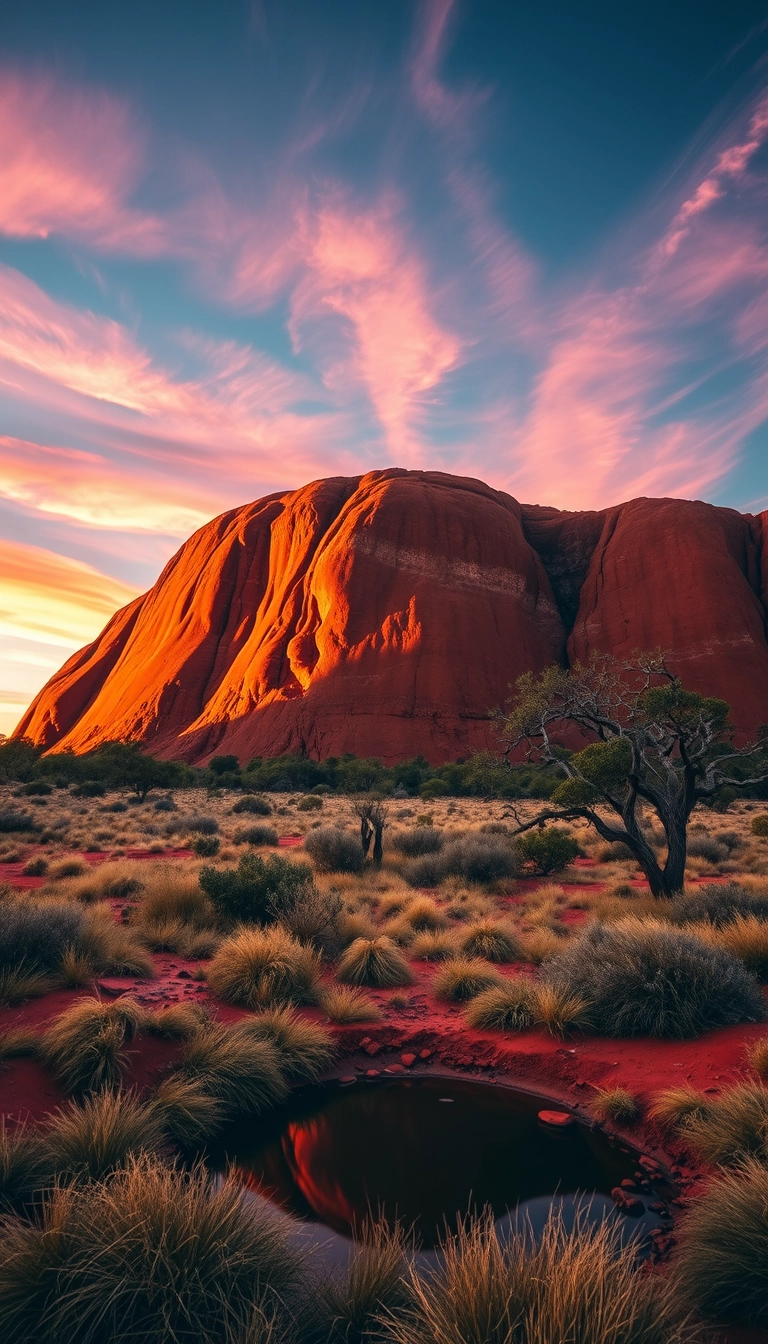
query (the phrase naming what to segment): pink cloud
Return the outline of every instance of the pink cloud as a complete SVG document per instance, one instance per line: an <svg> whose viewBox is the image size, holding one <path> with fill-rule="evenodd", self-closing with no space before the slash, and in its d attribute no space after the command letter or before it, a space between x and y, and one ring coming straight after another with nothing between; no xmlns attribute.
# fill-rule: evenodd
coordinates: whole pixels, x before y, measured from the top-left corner
<svg viewBox="0 0 768 1344"><path fill-rule="evenodd" d="M47 237L55 233L86 239L100 247L115 248L145 255L155 254L162 246L162 226L159 220L127 206L127 201L141 176L144 154L143 140L128 105L102 91L66 86L44 74L26 75L6 70L0 72L0 231L15 237Z"/></svg>
<svg viewBox="0 0 768 1344"><path fill-rule="evenodd" d="M34 642L76 647L95 637L112 614L137 596L139 590L104 574L90 566L37 547L0 539L0 570L3 574L3 606L0 612L0 633L8 637L29 639Z"/></svg>

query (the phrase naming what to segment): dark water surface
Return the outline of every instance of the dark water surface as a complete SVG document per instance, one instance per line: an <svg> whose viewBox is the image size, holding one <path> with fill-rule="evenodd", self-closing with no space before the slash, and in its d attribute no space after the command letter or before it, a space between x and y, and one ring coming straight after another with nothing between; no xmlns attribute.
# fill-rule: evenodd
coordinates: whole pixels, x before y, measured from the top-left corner
<svg viewBox="0 0 768 1344"><path fill-rule="evenodd" d="M414 1226L425 1248L434 1247L443 1232L472 1207L491 1206L497 1219L529 1200L531 1209L550 1206L548 1197L583 1193L609 1196L612 1188L634 1175L638 1157L580 1122L558 1131L538 1121L537 1111L553 1104L524 1093L480 1082L426 1078L365 1081L343 1088L334 1083L305 1089L280 1111L230 1127L215 1165L235 1164L244 1184L303 1223L319 1223L348 1238L372 1211ZM611 1208L610 1200L597 1199L596 1208Z"/></svg>

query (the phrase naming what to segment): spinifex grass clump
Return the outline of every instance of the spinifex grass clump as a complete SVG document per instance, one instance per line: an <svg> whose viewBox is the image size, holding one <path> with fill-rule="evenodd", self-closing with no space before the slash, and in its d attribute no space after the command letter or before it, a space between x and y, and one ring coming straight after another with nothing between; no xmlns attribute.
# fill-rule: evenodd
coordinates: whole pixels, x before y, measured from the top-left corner
<svg viewBox="0 0 768 1344"><path fill-rule="evenodd" d="M0 1214L12 1209L21 1209L38 1190L51 1184L54 1174L51 1164L51 1156L43 1135L36 1129L24 1124L9 1128L3 1116L0 1120Z"/></svg>
<svg viewBox="0 0 768 1344"><path fill-rule="evenodd" d="M377 1003L369 996L354 988L340 986L329 990L323 994L321 1004L323 1011L330 1021L340 1025L376 1020L381 1017L381 1011Z"/></svg>
<svg viewBox="0 0 768 1344"><path fill-rule="evenodd" d="M80 1102L71 1101L51 1116L46 1138L51 1168L60 1180L98 1180L125 1164L137 1153L160 1153L164 1143L163 1125L157 1108L149 1102L142 1101L133 1093L107 1090L85 1098Z"/></svg>
<svg viewBox="0 0 768 1344"><path fill-rule="evenodd" d="M484 991L503 983L502 979L493 966L479 958L457 958L442 965L435 975L432 987L437 998L462 1002L473 998Z"/></svg>
<svg viewBox="0 0 768 1344"><path fill-rule="evenodd" d="M702 1112L689 1118L685 1128L686 1141L709 1163L731 1164L753 1155L768 1161L768 1089L759 1083L750 1082L736 1085L712 1099Z"/></svg>
<svg viewBox="0 0 768 1344"><path fill-rule="evenodd" d="M599 1033L611 1036L645 1035L686 1039L718 1026L764 1019L765 1007L758 984L735 958L720 949L704 945L701 940L657 921L631 918L613 925L593 924L546 967L546 979L556 989L579 996L588 1004L592 1025Z"/></svg>
<svg viewBox="0 0 768 1344"><path fill-rule="evenodd" d="M267 1041L277 1052L281 1068L285 1076L293 1082L307 1082L317 1080L329 1066L334 1054L334 1045L327 1031L321 1025L301 1017L290 1008L271 1008L262 1011L238 1024L235 1031L245 1037Z"/></svg>
<svg viewBox="0 0 768 1344"><path fill-rule="evenodd" d="M412 1258L412 1249L402 1228L398 1225L391 1229L381 1223L367 1223L360 1231L346 1272L343 1276L325 1278L320 1285L317 1305L323 1344L372 1344L372 1340L386 1338L382 1334L386 1319L400 1314L408 1300L407 1281Z"/></svg>
<svg viewBox="0 0 768 1344"><path fill-rule="evenodd" d="M362 870L365 860L359 835L346 831L334 826L326 826L310 831L303 845L319 872L357 873Z"/></svg>
<svg viewBox="0 0 768 1344"><path fill-rule="evenodd" d="M365 985L381 988L402 986L412 983L413 977L407 962L395 944L388 938L382 936L373 938L357 938L343 953L338 964L336 974L338 979L345 983L361 986Z"/></svg>
<svg viewBox="0 0 768 1344"><path fill-rule="evenodd" d="M146 1020L145 1011L133 1000L124 997L111 1004L104 1004L98 999L83 999L69 1007L46 1030L40 1048L41 1056L52 1070L66 1093L84 1093L118 1085L126 1059L125 1049Z"/></svg>
<svg viewBox="0 0 768 1344"><path fill-rule="evenodd" d="M467 956L484 958L489 961L499 963L508 963L522 958L522 952L519 942L514 933L507 925L492 919L484 919L476 922L467 928L460 941L461 950Z"/></svg>
<svg viewBox="0 0 768 1344"><path fill-rule="evenodd" d="M408 1305L387 1323L385 1338L393 1344L566 1344L681 1344L691 1336L682 1324L669 1290L660 1282L639 1272L634 1246L621 1246L619 1229L607 1223L590 1226L582 1219L569 1231L559 1217L551 1216L539 1238L527 1228L501 1245L490 1212L481 1219L468 1221L444 1246L444 1263L432 1274L421 1275L414 1269L408 1279Z"/></svg>
<svg viewBox="0 0 768 1344"><path fill-rule="evenodd" d="M278 925L269 929L243 928L222 942L207 971L207 980L212 991L226 1001L252 1009L269 1005L306 1004L315 1002L320 978L320 964L318 954L310 947L301 943Z"/></svg>
<svg viewBox="0 0 768 1344"><path fill-rule="evenodd" d="M712 1322L768 1327L768 1166L754 1158L745 1160L738 1168L717 1178L693 1204L680 1228L680 1244L675 1267L676 1285L684 1303Z"/></svg>
<svg viewBox="0 0 768 1344"><path fill-rule="evenodd" d="M621 1087L598 1089L592 1102L591 1109L596 1119L602 1123L612 1123L626 1126L634 1124L640 1117L640 1109L636 1097L626 1089Z"/></svg>
<svg viewBox="0 0 768 1344"><path fill-rule="evenodd" d="M38 1222L8 1221L0 1246L0 1313L7 1338L17 1344L58 1344L67 1339L83 1344L134 1344L138 1341L182 1341L186 1344L227 1344L233 1340L269 1339L270 1320L275 1322L274 1340L286 1318L286 1298L299 1276L299 1257L289 1246L282 1224L264 1205L254 1204L235 1181L217 1182L199 1167L186 1173L141 1156L106 1182L54 1190Z"/></svg>
<svg viewBox="0 0 768 1344"><path fill-rule="evenodd" d="M238 1027L227 1028L212 1024L203 1028L183 1046L179 1068L179 1076L193 1081L220 1106L224 1116L233 1117L242 1113L258 1113L284 1100L288 1092L279 1052L273 1044Z"/></svg>
<svg viewBox="0 0 768 1344"><path fill-rule="evenodd" d="M679 924L696 923L707 921L718 927L729 924L739 916L752 916L764 920L768 920L768 897L751 894L734 881L721 884L708 884L680 895L671 902L669 916L671 921Z"/></svg>
<svg viewBox="0 0 768 1344"><path fill-rule="evenodd" d="M468 1024L475 1029L493 1029L505 1031L521 1031L532 1027L536 1019L537 1003L536 985L522 976L480 992L468 1005L465 1014Z"/></svg>

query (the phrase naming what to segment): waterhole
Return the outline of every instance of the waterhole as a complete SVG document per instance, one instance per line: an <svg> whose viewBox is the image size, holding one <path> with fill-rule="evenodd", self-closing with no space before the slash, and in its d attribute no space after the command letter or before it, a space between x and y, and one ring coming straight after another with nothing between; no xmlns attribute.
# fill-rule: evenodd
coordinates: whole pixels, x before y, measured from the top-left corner
<svg viewBox="0 0 768 1344"><path fill-rule="evenodd" d="M554 1200L573 1210L572 1195L591 1198L596 1217L614 1209L610 1191L637 1176L637 1156L596 1129L578 1122L561 1129L548 1128L537 1117L547 1101L511 1089L478 1082L427 1077L359 1082L347 1088L332 1083L302 1090L285 1107L257 1120L241 1121L228 1131L222 1150L213 1158L219 1168L233 1164L245 1186L300 1222L319 1224L348 1239L371 1214L414 1227L422 1246L428 1250L470 1210L490 1205L499 1220L521 1208L535 1223L542 1220ZM659 1200L659 1193L637 1185L634 1192L643 1208L635 1222L648 1228L660 1222L648 1205Z"/></svg>

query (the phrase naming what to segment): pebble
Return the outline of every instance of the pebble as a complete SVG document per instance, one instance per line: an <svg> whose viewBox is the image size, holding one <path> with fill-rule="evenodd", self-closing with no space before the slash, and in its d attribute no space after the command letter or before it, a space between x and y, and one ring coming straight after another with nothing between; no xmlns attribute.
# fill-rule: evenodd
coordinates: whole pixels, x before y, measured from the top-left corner
<svg viewBox="0 0 768 1344"><path fill-rule="evenodd" d="M348 1075L340 1077L339 1081L341 1085L346 1086L354 1084L357 1080L355 1075Z"/></svg>
<svg viewBox="0 0 768 1344"><path fill-rule="evenodd" d="M538 1120L544 1124L552 1127L563 1128L573 1125L575 1122L573 1115L568 1112L544 1109L538 1112Z"/></svg>
<svg viewBox="0 0 768 1344"><path fill-rule="evenodd" d="M427 1060L431 1058L433 1052L429 1049L422 1049L419 1053L419 1058L422 1060Z"/></svg>
<svg viewBox="0 0 768 1344"><path fill-rule="evenodd" d="M401 1062L405 1067L409 1068L413 1066L416 1060L416 1055L413 1053L407 1052L400 1055Z"/></svg>
<svg viewBox="0 0 768 1344"><path fill-rule="evenodd" d="M617 1208L620 1211L630 1216L638 1216L644 1212L644 1206L641 1200L620 1187L615 1187L611 1192L611 1196Z"/></svg>
<svg viewBox="0 0 768 1344"><path fill-rule="evenodd" d="M385 1072L389 1074L404 1074L406 1070L403 1064L395 1063L386 1068Z"/></svg>
<svg viewBox="0 0 768 1344"><path fill-rule="evenodd" d="M372 1068L367 1070L365 1076L368 1078L372 1079L380 1076L381 1071L377 1069Z"/></svg>

